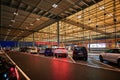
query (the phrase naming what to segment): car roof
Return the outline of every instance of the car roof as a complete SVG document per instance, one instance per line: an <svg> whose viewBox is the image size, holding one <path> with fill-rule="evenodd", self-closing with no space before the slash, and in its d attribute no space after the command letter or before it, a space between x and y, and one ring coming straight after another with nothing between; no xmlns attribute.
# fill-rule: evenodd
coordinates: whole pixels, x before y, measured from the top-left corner
<svg viewBox="0 0 120 80"><path fill-rule="evenodd" d="M112 49L120 49L120 48L109 48Z"/></svg>

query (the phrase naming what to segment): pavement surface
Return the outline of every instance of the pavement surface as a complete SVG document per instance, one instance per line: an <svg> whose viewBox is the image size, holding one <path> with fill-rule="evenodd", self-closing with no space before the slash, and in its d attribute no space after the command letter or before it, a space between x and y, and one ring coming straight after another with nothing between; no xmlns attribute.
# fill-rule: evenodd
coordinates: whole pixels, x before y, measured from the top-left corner
<svg viewBox="0 0 120 80"><path fill-rule="evenodd" d="M106 64L100 62L95 59L91 56L88 59L88 61L81 61L83 60L76 61L72 60L70 56L67 57L69 58L63 58L47 57L43 55L35 54L24 53L14 52L7 52L9 53L5 53L5 56L11 60L19 67L20 77L21 80L120 80L120 72L119 68L113 67Z"/></svg>

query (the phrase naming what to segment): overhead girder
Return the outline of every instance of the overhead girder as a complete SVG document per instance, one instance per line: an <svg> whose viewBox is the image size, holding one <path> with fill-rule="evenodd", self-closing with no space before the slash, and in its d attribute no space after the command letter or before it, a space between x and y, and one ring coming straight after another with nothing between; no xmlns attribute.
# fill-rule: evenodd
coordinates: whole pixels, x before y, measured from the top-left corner
<svg viewBox="0 0 120 80"><path fill-rule="evenodd" d="M1 28L8 29L12 29L10 30L14 29L12 30L17 30L29 32L33 33L34 32L40 33L51 34L56 34L54 33L49 32L37 31L25 29L17 28L12 27L0 26ZM24 35L23 37L25 37Z"/></svg>
<svg viewBox="0 0 120 80"><path fill-rule="evenodd" d="M8 34L9 35L4 34L0 34L2 36L4 36L15 37L15 36ZM25 37L23 36L16 36L19 37Z"/></svg>
<svg viewBox="0 0 120 80"><path fill-rule="evenodd" d="M41 9L39 9L36 7L27 4L21 1L20 1L21 3L20 3L17 5L17 4L13 5L11 2L10 3L6 1L2 0L3 2L2 2L2 5L5 5L5 6L11 7L16 9L18 9L38 15L46 17L44 14L41 15L41 14L37 14L38 13L41 11ZM34 31L37 32L39 30L45 28L46 26L49 26L51 24L55 23L57 20L56 19L58 19L61 20L61 17L60 16L58 16L60 13L58 15L53 16L54 17L42 24L43 24L36 27L35 29L33 29L33 31L29 31L29 32L34 32ZM22 4L22 3L27 6L23 8L20 8L20 4ZM31 10L27 9L30 6L31 7ZM75 3L74 5L77 5L77 4L79 1ZM49 13L50 15L54 15L54 14ZM73 5L70 6L70 7L73 7ZM99 0L97 2L101 1L101 0ZM80 9L76 11L80 11ZM13 0L10 0L10 1L13 1ZM46 11L43 11L43 12L46 12ZM81 7L79 6L79 8ZM27 36L25 36L26 38ZM89 4L92 5L92 4ZM49 16L49 15L46 15ZM30 35L31 33L29 34ZM85 8L83 7L83 8ZM68 17L66 16L66 17ZM53 19L53 18L55 18ZM25 30L25 31L27 31ZM63 12L64 12L64 11ZM61 12L62 13L62 12ZM19 39L20 39L20 38Z"/></svg>
<svg viewBox="0 0 120 80"><path fill-rule="evenodd" d="M76 22L72 20L68 19L66 19L62 20L62 21L70 24L76 26L83 28L87 30L91 30L95 32L97 32L103 34L108 35L108 34L101 30L96 30L96 28L93 28L87 25L83 24L79 22Z"/></svg>
<svg viewBox="0 0 120 80"><path fill-rule="evenodd" d="M49 18L51 17L47 17L50 15L54 15L54 18L53 19L57 17L61 18L61 17L52 13L46 11L35 6L30 5L22 1L18 1L20 0L16 1L16 5L15 2L13 5L12 0L9 0L12 2L2 1L1 4L12 8L13 8L27 12L41 16L43 16ZM43 15L47 13L48 13L50 14L47 16L48 15ZM24 5L24 7L22 6L20 5ZM41 11L42 11L42 12L41 13Z"/></svg>

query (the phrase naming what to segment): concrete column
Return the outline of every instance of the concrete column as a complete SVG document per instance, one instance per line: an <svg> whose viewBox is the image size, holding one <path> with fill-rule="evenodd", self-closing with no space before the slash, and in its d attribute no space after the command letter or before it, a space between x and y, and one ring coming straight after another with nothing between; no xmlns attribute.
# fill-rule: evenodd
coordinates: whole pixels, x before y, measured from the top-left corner
<svg viewBox="0 0 120 80"><path fill-rule="evenodd" d="M33 44L33 48L35 46L34 41L34 31L33 33L33 42L32 40Z"/></svg>
<svg viewBox="0 0 120 80"><path fill-rule="evenodd" d="M58 42L57 46L59 47L60 40L58 39L60 38L59 35L60 37L59 32L59 20L57 23L57 44Z"/></svg>

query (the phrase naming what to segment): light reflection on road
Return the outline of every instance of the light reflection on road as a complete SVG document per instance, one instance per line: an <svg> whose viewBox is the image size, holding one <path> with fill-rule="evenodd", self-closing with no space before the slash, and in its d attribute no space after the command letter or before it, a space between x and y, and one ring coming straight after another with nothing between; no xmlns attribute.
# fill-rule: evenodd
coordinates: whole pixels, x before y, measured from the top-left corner
<svg viewBox="0 0 120 80"><path fill-rule="evenodd" d="M54 80L70 80L71 72L70 68L70 64L69 64L65 62L59 61L55 58L53 60L52 58L51 64L52 74L51 72L53 79ZM64 58L62 58L62 60L67 60ZM59 75L59 79L58 77Z"/></svg>

